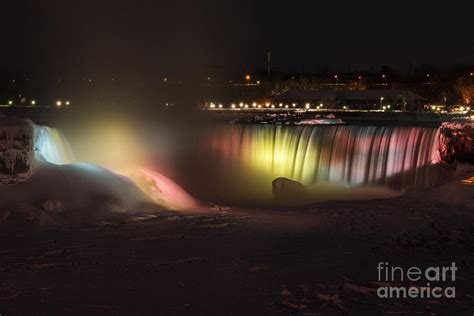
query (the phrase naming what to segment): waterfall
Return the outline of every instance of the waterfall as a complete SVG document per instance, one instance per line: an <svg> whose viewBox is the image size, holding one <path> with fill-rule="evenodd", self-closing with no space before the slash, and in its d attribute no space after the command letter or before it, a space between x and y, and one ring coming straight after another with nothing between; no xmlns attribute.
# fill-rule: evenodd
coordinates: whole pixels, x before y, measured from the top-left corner
<svg viewBox="0 0 474 316"><path fill-rule="evenodd" d="M45 126L39 126L33 123L34 129L34 145L35 151L41 154L45 160L51 163L58 164L66 164L74 162L75 158L70 146L66 138L58 129L52 128Z"/></svg>
<svg viewBox="0 0 474 316"><path fill-rule="evenodd" d="M247 184L263 183L268 186L271 180L278 177L286 177L309 186L325 183L337 183L349 187L357 187L365 185L377 185L400 189L415 186L427 185L430 168L438 159L439 132L437 128L369 126L295 126L273 125L234 125L232 126L218 126L203 142L202 146L207 152L206 156L222 170L236 178L246 177Z"/></svg>

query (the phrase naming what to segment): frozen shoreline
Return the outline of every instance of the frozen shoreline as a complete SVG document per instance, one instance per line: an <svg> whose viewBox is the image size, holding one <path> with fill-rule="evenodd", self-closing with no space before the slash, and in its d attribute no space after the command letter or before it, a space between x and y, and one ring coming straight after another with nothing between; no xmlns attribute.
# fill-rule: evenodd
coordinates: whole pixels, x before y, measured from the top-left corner
<svg viewBox="0 0 474 316"><path fill-rule="evenodd" d="M296 314L311 313L338 314L347 312L352 314L392 312L472 313L474 267L474 209L472 204L451 200L448 188L454 185L458 193L473 200L474 186L457 180L430 190L391 199L363 201L330 201L304 207L258 208L236 208L231 211L203 214L179 213L109 219L92 225L71 227L64 229L41 229L33 225L14 227L2 223L0 243L2 258L0 297L4 312L29 313L39 310L49 314L72 313L99 313L225 314L231 311L237 314ZM371 294L363 294L354 290L374 287L370 282L376 281L377 265L380 260L403 266L438 265L453 261L459 265L456 300L382 300ZM337 297L338 301L323 301L325 297Z"/></svg>

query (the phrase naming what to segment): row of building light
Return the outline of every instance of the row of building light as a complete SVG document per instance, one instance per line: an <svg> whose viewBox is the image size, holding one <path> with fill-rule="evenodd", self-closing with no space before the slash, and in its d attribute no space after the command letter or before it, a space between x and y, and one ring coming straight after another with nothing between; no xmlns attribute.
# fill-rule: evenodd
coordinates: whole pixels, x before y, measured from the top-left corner
<svg viewBox="0 0 474 316"><path fill-rule="evenodd" d="M67 106L71 105L71 102L69 101L56 100L55 105L58 107L62 107L63 105ZM33 106L37 105L37 101L33 99L33 100L30 101L30 105ZM13 106L15 104L13 100L9 100L8 103L9 106Z"/></svg>
<svg viewBox="0 0 474 316"><path fill-rule="evenodd" d="M241 108L245 109L254 108L258 109L267 108L275 109L276 108L284 108L286 109L295 108L299 107L297 103L292 103L290 108L290 104L278 103L279 104L265 103L264 105L254 102L250 105L247 103L240 102L239 104L232 103L230 106L231 109L237 109ZM212 102L207 106L211 109L223 109L225 105L221 104L216 104ZM380 107L383 110L390 110L392 105L384 105ZM316 105L315 109L325 109L323 103L319 103L319 105ZM307 109L311 109L313 104L309 103L305 103L304 108ZM349 108L346 106L341 107L345 110Z"/></svg>
<svg viewBox="0 0 474 316"><path fill-rule="evenodd" d="M281 103L275 104L267 102L263 104L262 104L255 102L248 104L250 103L247 103L241 102L237 104L233 102L230 106L231 109L247 109L251 108L258 109L269 108L273 109L278 108L283 108L287 109L291 108L295 108L298 106L297 103L292 103L291 106L288 104ZM211 109L223 109L224 105L221 103L217 104L212 102L205 106ZM315 109L321 109L325 106L323 105L325 104L321 103L315 107L317 108ZM311 108L311 104L306 102L305 106L306 110Z"/></svg>

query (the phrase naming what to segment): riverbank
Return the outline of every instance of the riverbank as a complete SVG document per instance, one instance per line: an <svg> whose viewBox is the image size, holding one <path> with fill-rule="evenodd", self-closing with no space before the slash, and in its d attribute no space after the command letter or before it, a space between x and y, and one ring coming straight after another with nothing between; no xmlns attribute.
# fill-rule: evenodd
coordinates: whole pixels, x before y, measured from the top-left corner
<svg viewBox="0 0 474 316"><path fill-rule="evenodd" d="M3 223L1 230L0 306L2 314L31 314L40 311L44 314L186 314L311 315L420 313L425 314L472 314L474 303L474 234L474 186L461 178L470 179L469 169L456 180L433 189L390 199L362 201L330 201L300 208L239 208L212 214L173 214L115 219L87 226L47 229L25 225L22 229ZM401 266L441 266L454 261L457 267L456 299L380 299L374 292L377 287L377 264L382 261ZM454 201L450 192L453 188L461 199Z"/></svg>
<svg viewBox="0 0 474 316"><path fill-rule="evenodd" d="M469 115L455 114L445 114L430 112L414 112L386 111L374 110L370 111L354 110L332 109L309 110L295 109L209 109L203 110L209 119L219 122L227 122L231 121L246 122L253 122L257 116L260 119L277 115L282 115L287 114L289 118L300 119L311 119L317 116L323 117L330 114L350 125L362 125L405 126L436 127L440 126L442 122L448 122L452 121L465 123L470 121Z"/></svg>

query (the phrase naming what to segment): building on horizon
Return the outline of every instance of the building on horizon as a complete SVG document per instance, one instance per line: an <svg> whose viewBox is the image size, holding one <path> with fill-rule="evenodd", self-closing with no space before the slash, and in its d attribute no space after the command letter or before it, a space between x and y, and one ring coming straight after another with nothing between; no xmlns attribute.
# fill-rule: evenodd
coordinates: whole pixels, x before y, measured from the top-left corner
<svg viewBox="0 0 474 316"><path fill-rule="evenodd" d="M417 111L422 109L426 99L411 91L407 90L363 90L359 91L337 90L301 90L293 89L282 93L273 98L273 103L289 103L301 105L307 103L316 104L320 104L326 107L334 108L365 109L386 109L410 111Z"/></svg>

